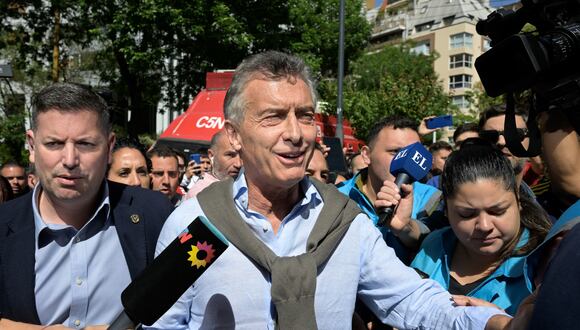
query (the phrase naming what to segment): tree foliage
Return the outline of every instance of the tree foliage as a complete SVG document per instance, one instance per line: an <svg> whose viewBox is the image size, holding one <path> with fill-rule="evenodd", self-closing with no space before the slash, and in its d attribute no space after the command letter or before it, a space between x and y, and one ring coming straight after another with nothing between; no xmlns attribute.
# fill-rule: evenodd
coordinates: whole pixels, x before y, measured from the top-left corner
<svg viewBox="0 0 580 330"><path fill-rule="evenodd" d="M290 50L306 59L314 72L318 72L324 77L336 77L338 65L339 13L339 1L333 0L320 0L316 1L306 0L290 0L289 5L289 13L292 26L291 32L299 38L290 41ZM345 61L345 69L348 73L349 61L359 58L367 43L371 31L371 27L360 13L362 1L356 0L345 0L345 43L344 47Z"/></svg>
<svg viewBox="0 0 580 330"><path fill-rule="evenodd" d="M444 91L433 68L433 64L436 55L425 56L416 54L411 51L411 44L404 44L397 46L388 46L377 52L365 55L353 63L351 74L344 78L344 101L343 108L345 116L357 130L357 137L364 139L374 123L386 116L396 114L401 114L418 121L429 115L438 115L446 113L450 110L450 104L449 97ZM335 109L337 89L335 80L327 80L322 82L319 89L322 98L332 104L332 108Z"/></svg>
<svg viewBox="0 0 580 330"><path fill-rule="evenodd" d="M332 75L337 65L338 47L338 2L329 0L120 0L52 0L48 1L32 0L17 1L0 0L0 34L9 36L8 40L17 50L18 56L11 59L14 65L24 72L35 66L40 67L45 74L58 62L58 79L107 86L113 91L112 96L115 102L117 124L133 136L153 132L156 112L160 100L165 105L163 110L184 111L193 97L205 84L205 73L217 69L232 69L247 55L270 49L290 51L304 56L314 67L325 75ZM347 0L346 13L347 36L346 41L347 59L356 59L368 39L370 28L361 14L362 1ZM124 122L128 119L127 110L131 111L130 122ZM48 73L45 80L51 80Z"/></svg>

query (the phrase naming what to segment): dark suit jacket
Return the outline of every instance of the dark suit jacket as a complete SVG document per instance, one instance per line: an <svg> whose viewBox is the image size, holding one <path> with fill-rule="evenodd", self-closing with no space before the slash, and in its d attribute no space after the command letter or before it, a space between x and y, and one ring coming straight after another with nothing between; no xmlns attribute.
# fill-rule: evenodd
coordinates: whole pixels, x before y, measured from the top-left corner
<svg viewBox="0 0 580 330"><path fill-rule="evenodd" d="M32 191L24 196L0 205L0 316L15 321L40 324L35 302L34 290L35 286L35 228L32 205ZM116 228L126 261L132 278L136 276L153 260L156 242L164 222L173 209L167 198L160 193L136 187L131 187L109 181L109 198L113 223ZM92 271L108 271L105 269Z"/></svg>

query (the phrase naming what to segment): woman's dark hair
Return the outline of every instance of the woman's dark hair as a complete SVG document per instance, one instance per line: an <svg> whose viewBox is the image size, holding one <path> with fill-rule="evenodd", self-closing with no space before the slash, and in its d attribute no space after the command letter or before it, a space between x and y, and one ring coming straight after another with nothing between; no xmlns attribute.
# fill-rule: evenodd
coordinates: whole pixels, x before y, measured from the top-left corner
<svg viewBox="0 0 580 330"><path fill-rule="evenodd" d="M527 196L518 194L518 188L512 166L509 161L497 147L480 138L471 138L464 141L460 149L451 153L445 164L442 175L441 186L445 200L454 197L460 184L471 183L484 179L494 180L501 183L506 191L512 191L515 195L520 208L520 219L521 225L529 230L529 238L527 243L522 247L516 250L513 249L519 240L523 231L521 230L512 242L502 254L502 259L514 255L527 254L540 243L549 231L550 225L547 215L543 209Z"/></svg>
<svg viewBox="0 0 580 330"><path fill-rule="evenodd" d="M5 177L1 176L0 177L0 204L9 200L10 200L14 197L11 186L9 182Z"/></svg>
<svg viewBox="0 0 580 330"><path fill-rule="evenodd" d="M140 154L144 157L148 171L150 171L152 166L150 159L146 155L145 149L143 145L138 141L134 139L130 138L118 138L116 141L112 152L113 154L117 151L123 148L135 149L140 152ZM107 170L107 177L110 169L110 164Z"/></svg>

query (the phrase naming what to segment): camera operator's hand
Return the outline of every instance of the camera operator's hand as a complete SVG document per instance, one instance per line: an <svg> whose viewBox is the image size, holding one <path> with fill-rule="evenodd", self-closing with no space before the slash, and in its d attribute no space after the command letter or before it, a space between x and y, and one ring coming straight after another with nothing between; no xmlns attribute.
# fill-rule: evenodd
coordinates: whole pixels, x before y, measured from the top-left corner
<svg viewBox="0 0 580 330"><path fill-rule="evenodd" d="M431 129L427 128L426 123L427 120L433 118L437 117L435 116L429 116L422 119L418 128L418 132L420 136L424 136L432 133L433 132L438 130L438 128L434 129Z"/></svg>
<svg viewBox="0 0 580 330"><path fill-rule="evenodd" d="M580 171L578 171L578 165L580 162L580 146L578 134L570 124L568 117L560 111L551 109L550 111L540 113L538 116L538 125L542 134L542 139L543 155L548 165L552 185L556 190L564 195L573 195L576 199L580 197Z"/></svg>

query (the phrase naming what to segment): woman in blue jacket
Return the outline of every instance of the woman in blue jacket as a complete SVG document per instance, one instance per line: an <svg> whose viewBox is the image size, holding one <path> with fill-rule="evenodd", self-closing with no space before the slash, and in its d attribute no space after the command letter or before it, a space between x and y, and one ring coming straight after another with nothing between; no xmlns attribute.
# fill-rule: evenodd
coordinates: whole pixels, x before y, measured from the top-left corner
<svg viewBox="0 0 580 330"><path fill-rule="evenodd" d="M518 194L518 190L512 166L507 158L495 147L480 139L470 139L461 149L452 153L446 163L442 175L442 188L446 211L450 227L433 232L424 241L419 252L411 265L421 273L437 281L452 294L464 295L485 300L494 304L513 315L522 300L531 293L526 283L524 267L524 259L543 239L548 232L550 224L545 213L536 203Z"/></svg>

